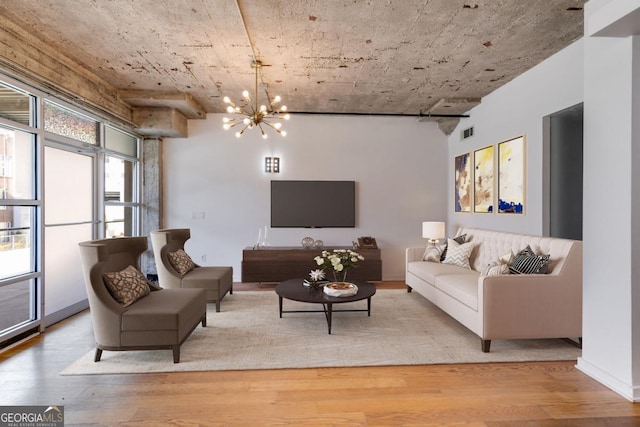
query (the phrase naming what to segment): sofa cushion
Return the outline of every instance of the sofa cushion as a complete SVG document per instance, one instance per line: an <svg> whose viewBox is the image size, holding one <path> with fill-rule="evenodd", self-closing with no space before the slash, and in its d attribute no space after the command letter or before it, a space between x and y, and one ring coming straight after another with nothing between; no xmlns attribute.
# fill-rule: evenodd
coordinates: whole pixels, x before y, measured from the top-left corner
<svg viewBox="0 0 640 427"><path fill-rule="evenodd" d="M105 284L109 292L116 301L126 307L130 306L131 304L150 293L149 283L142 273L137 270L134 266L131 265L120 271L116 272L105 272L103 276Z"/></svg>
<svg viewBox="0 0 640 427"><path fill-rule="evenodd" d="M407 271L432 285L433 285L436 277L440 275L455 274L459 273L464 270L457 266L453 265L442 264L423 261L408 262Z"/></svg>
<svg viewBox="0 0 640 427"><path fill-rule="evenodd" d="M549 254L543 255L536 255L528 244L528 246L517 254L509 265L509 270L511 274L547 274L550 255Z"/></svg>
<svg viewBox="0 0 640 427"><path fill-rule="evenodd" d="M456 265L460 267L470 269L469 259L475 243L471 242L460 244L452 239L448 239L448 245L446 257L442 262L444 264L449 264Z"/></svg>
<svg viewBox="0 0 640 427"><path fill-rule="evenodd" d="M457 269L462 273L458 274L454 274L438 275L435 279L435 286L439 289L472 309L477 310L478 308L478 281L479 273L473 270L461 269Z"/></svg>
<svg viewBox="0 0 640 427"><path fill-rule="evenodd" d="M180 275L184 275L195 268L195 264L186 252L179 248L176 252L167 252L167 257L169 261L172 266Z"/></svg>

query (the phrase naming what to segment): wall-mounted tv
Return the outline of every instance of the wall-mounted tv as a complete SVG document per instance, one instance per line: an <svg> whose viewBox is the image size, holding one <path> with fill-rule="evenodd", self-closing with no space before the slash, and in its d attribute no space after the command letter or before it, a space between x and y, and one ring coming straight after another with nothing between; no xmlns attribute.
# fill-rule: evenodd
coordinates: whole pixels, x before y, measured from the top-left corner
<svg viewBox="0 0 640 427"><path fill-rule="evenodd" d="M300 181L283 180L279 181L271 181L271 227L275 228L292 227L302 228L343 227L355 227L355 181Z"/></svg>

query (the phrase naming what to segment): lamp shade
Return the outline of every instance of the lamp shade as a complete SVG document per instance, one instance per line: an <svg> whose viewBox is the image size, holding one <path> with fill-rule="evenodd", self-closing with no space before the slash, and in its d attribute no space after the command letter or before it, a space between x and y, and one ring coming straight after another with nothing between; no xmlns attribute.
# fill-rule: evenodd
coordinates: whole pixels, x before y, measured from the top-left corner
<svg viewBox="0 0 640 427"><path fill-rule="evenodd" d="M433 240L437 240L441 239L445 237L445 222L422 222L422 234L423 238L431 239Z"/></svg>

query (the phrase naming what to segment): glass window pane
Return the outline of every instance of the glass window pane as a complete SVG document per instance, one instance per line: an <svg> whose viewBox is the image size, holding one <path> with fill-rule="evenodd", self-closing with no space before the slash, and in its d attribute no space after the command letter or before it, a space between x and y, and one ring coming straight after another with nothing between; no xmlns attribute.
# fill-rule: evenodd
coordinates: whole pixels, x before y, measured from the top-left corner
<svg viewBox="0 0 640 427"><path fill-rule="evenodd" d="M4 206L0 205L0 264L2 267L0 270L0 279L2 279L28 273L35 271L35 259L34 252L35 246L33 243L34 235L33 220L35 212L35 208L26 206Z"/></svg>
<svg viewBox="0 0 640 427"><path fill-rule="evenodd" d="M45 205L45 225L64 224L76 222L91 221L93 217L94 198L92 177L93 171L93 158L82 154L62 150L50 147L45 147L45 162L44 167L45 193L44 197Z"/></svg>
<svg viewBox="0 0 640 427"><path fill-rule="evenodd" d="M0 116L17 122L26 125L30 124L32 97L29 95L4 86L0 86Z"/></svg>
<svg viewBox="0 0 640 427"><path fill-rule="evenodd" d="M36 316L35 307L34 283L32 279L0 287L0 301L2 301L2 310L0 310L0 333L21 324L34 320Z"/></svg>
<svg viewBox="0 0 640 427"><path fill-rule="evenodd" d="M77 243L85 241L92 240L93 224L77 224L51 227L45 227L45 241L44 278L45 316L65 309L87 298L86 290L82 272L80 254Z"/></svg>
<svg viewBox="0 0 640 427"><path fill-rule="evenodd" d="M130 236L133 236L133 221L135 213L135 208L122 206L105 206L105 234L106 238Z"/></svg>
<svg viewBox="0 0 640 427"><path fill-rule="evenodd" d="M44 126L47 131L93 145L97 144L98 140L98 135L99 123L96 121L76 113L52 103L46 101L44 107Z"/></svg>
<svg viewBox="0 0 640 427"><path fill-rule="evenodd" d="M130 161L107 156L105 160L105 201L120 202L135 202L134 182L135 183L134 177L135 163Z"/></svg>
<svg viewBox="0 0 640 427"><path fill-rule="evenodd" d="M129 135L109 127L105 127L105 148L127 155L134 157L137 157L137 138L133 137Z"/></svg>
<svg viewBox="0 0 640 427"><path fill-rule="evenodd" d="M35 169L35 152L34 135L23 131L0 127L0 200L5 199L18 199L33 200L35 197L34 183Z"/></svg>

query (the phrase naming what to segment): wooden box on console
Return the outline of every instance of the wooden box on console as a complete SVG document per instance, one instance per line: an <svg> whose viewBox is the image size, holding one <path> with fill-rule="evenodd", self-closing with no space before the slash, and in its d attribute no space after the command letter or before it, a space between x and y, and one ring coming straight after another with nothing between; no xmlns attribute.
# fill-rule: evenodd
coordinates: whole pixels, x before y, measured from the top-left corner
<svg viewBox="0 0 640 427"><path fill-rule="evenodd" d="M321 249L306 249L299 247L266 247L257 249L247 248L243 250L241 282L278 282L294 278L307 278L310 271L319 268L314 260L315 257L321 254L322 250L347 249L351 247L325 247ZM349 269L346 280L382 281L382 265L380 249L360 249L355 250L366 259L360 262L358 267ZM327 279L332 279L330 272Z"/></svg>

